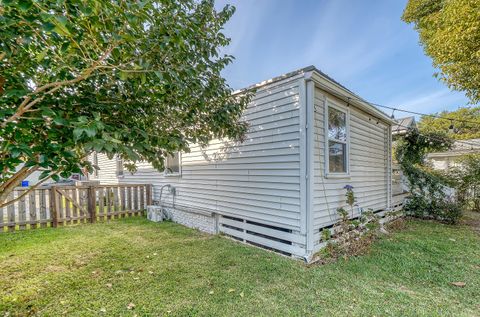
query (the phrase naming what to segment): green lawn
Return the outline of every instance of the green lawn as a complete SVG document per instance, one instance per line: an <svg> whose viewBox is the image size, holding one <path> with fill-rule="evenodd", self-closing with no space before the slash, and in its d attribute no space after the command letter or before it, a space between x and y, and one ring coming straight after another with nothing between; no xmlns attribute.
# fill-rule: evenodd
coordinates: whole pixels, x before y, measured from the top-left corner
<svg viewBox="0 0 480 317"><path fill-rule="evenodd" d="M322 266L306 267L303 263L217 236L211 236L171 223L154 224L142 219L129 218L104 224L86 225L56 229L51 228L0 235L0 315L19 316L33 315L52 316L66 315L71 316L194 316L305 316L309 315L342 316L480 316L480 236L469 227L454 227L435 223L416 221L409 222L407 229L384 238L375 243L370 254ZM450 285L458 281L467 283L463 288Z"/></svg>

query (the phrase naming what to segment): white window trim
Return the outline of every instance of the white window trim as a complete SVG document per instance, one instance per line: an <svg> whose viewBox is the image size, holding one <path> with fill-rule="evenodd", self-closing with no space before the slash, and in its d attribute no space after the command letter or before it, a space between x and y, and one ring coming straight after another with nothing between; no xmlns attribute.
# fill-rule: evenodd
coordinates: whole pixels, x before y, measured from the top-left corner
<svg viewBox="0 0 480 317"><path fill-rule="evenodd" d="M167 172L167 169L165 165L164 173L163 173L165 177L180 177L182 174L182 153L180 152L178 152L179 162L179 172L173 173L171 173ZM165 160L165 164L166 166L166 162Z"/></svg>
<svg viewBox="0 0 480 317"><path fill-rule="evenodd" d="M350 178L350 108L346 106L341 105L328 98L325 99L324 120L325 148L324 151L325 171L324 172L325 178ZM346 172L342 173L333 173L329 171L329 140L328 131L328 108L333 108L342 112L346 114ZM336 141L343 143L340 139Z"/></svg>

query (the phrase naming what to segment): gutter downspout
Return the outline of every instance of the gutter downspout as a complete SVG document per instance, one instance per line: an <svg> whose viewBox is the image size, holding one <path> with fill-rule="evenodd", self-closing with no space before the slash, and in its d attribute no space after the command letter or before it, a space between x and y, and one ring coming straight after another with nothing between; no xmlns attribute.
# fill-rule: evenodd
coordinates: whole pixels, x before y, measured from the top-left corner
<svg viewBox="0 0 480 317"><path fill-rule="evenodd" d="M305 129L306 133L305 152L305 178L304 176L306 194L305 199L306 203L305 210L306 246L306 253L304 258L307 263L311 261L313 256L314 244L313 219L313 203L314 173L314 119L315 115L314 110L314 92L315 86L312 77L312 72L307 72L304 77L305 85Z"/></svg>

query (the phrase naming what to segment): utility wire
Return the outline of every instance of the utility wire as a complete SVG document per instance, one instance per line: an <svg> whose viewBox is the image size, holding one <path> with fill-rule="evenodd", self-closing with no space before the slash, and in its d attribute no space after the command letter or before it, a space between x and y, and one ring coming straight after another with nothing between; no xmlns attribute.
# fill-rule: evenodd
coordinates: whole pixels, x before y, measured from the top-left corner
<svg viewBox="0 0 480 317"><path fill-rule="evenodd" d="M331 92L329 88L325 86L320 84L320 86L323 86L329 93L338 97L346 99L345 102L347 102L350 100L354 100L364 102L369 104L373 106L389 109L395 111L403 112L417 115L421 116L425 116L449 121L455 121L475 124L480 126L480 122L475 122L475 121L459 119L447 117L443 117L438 115L432 114L427 114L413 111L407 110L400 108L374 103L367 101L359 97L353 97L347 96L333 92Z"/></svg>
<svg viewBox="0 0 480 317"><path fill-rule="evenodd" d="M480 123L471 121L451 118L446 118L435 115L430 114L426 114L405 110L398 108L386 106L374 103L369 102L363 99L348 96L330 91L329 87L319 84L327 90L327 92L339 98L343 99L343 101L347 103L352 100L364 102L372 106L387 108L393 110L414 114L422 116L428 116L440 119L450 120L456 121L467 122L476 124L480 126ZM468 141L460 140L454 140L454 142L477 147L479 146L479 144L473 143L469 143ZM419 132L423 137L435 139L440 141L440 139L425 135ZM409 129L411 129L410 127L404 126L397 122L396 125Z"/></svg>
<svg viewBox="0 0 480 317"><path fill-rule="evenodd" d="M455 121L465 123L470 123L478 125L480 125L480 122L471 121L467 120L452 118L439 116L439 115L430 114L426 114L418 112L406 110L399 108L382 105L369 102L368 103L377 107L380 107L389 109L395 111L403 112L417 115L422 116L445 120L448 121Z"/></svg>

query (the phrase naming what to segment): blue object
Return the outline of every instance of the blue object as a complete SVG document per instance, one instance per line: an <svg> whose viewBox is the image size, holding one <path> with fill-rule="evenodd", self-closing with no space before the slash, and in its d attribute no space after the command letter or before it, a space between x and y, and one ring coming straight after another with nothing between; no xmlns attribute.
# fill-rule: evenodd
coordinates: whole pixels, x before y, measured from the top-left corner
<svg viewBox="0 0 480 317"><path fill-rule="evenodd" d="M28 187L29 185L29 181L22 181L21 183L21 187Z"/></svg>

